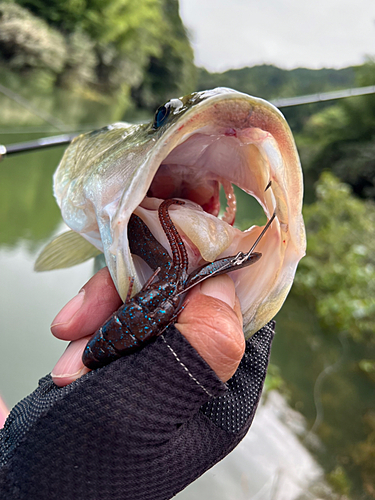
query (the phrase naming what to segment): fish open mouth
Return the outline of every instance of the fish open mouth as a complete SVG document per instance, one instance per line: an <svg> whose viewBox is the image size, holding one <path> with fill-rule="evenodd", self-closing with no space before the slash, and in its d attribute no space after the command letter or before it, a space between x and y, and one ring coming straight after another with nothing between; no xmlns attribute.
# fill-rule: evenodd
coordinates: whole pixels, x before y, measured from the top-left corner
<svg viewBox="0 0 375 500"><path fill-rule="evenodd" d="M134 293L139 290L151 272L139 257L130 255L127 226L132 213L138 214L157 239L169 251L169 243L158 219L158 207L166 199L176 198L184 200L184 205L171 205L169 213L186 247L189 261L189 273L203 264L224 257L248 252L264 227L253 226L241 231L235 227L236 201L233 185L258 200L268 219L276 212L276 217L255 250L263 255L254 265L229 273L234 281L244 317L244 328L247 336L256 331L274 316L283 303L292 284L298 262L305 252L305 232L301 213L303 185L299 159L291 132L281 113L268 102L228 89L216 89L173 100L156 112L154 124L137 126L117 124L77 139L67 151L55 175L55 194L67 224L104 252L108 267L121 296L126 297L130 278L134 278ZM221 186L227 199L225 212L220 214L220 190ZM81 173L79 163L86 164Z"/></svg>
<svg viewBox="0 0 375 500"><path fill-rule="evenodd" d="M237 203L233 185L237 186L257 199L269 218L277 206L272 190L271 170L267 163L266 148L274 148L274 156L280 157L277 145L270 135L258 129L215 128L205 127L182 141L163 159L152 180L145 197L135 211L149 227L155 236L165 247L170 247L157 219L157 210L161 202L166 199L175 198L184 200L184 206L170 206L171 216L185 244L189 258L189 273L206 262L212 262L218 258L235 254L239 251L247 251L262 229L255 226L243 232L234 227ZM224 191L226 199L226 209L220 216L220 187ZM277 246L280 238L279 232L275 231L272 240ZM139 264L137 270L139 276Z"/></svg>

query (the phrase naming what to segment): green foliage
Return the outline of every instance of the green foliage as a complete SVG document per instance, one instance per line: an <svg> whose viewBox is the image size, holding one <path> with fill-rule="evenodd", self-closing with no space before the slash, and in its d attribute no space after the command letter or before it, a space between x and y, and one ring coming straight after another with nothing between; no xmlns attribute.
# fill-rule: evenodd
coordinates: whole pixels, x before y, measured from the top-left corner
<svg viewBox="0 0 375 500"><path fill-rule="evenodd" d="M305 169L318 173L325 169L329 169L342 180L351 185L355 193L362 197L375 199L375 150L374 146L375 128L375 95L369 95L341 100L335 104L313 115L307 121L298 140L302 155L306 158ZM375 62L370 61L356 69L357 84L363 86L375 84ZM315 144L313 154L305 155L311 144Z"/></svg>
<svg viewBox="0 0 375 500"><path fill-rule="evenodd" d="M338 157L333 166L333 172L341 179L352 186L354 192L362 197L375 200L375 144L372 139L371 141L352 142L341 144L337 151Z"/></svg>
<svg viewBox="0 0 375 500"><path fill-rule="evenodd" d="M375 84L375 57L373 56L367 58L367 62L361 66L356 69L356 78L358 85L363 86L369 86Z"/></svg>
<svg viewBox="0 0 375 500"><path fill-rule="evenodd" d="M288 393L285 382L282 377L280 371L279 367L273 363L269 364L265 381L265 390L268 392L274 390L278 390L279 392Z"/></svg>
<svg viewBox="0 0 375 500"><path fill-rule="evenodd" d="M324 172L316 188L317 202L305 208L304 213L308 235L307 256L302 260L296 278L294 291L306 295L316 305L317 313L325 325L335 331L345 331L357 340L365 340L373 337L375 329L375 205L371 202L363 202L352 195L348 186L338 181L332 174Z"/></svg>
<svg viewBox="0 0 375 500"><path fill-rule="evenodd" d="M160 35L159 40L161 51L159 55L151 57L143 81L139 87L133 88L132 96L136 104L139 108L144 108L153 110L168 99L189 93L195 88L196 80L196 69L193 62L194 54L189 42L185 27L183 25L179 13L178 1L174 0L164 0L163 4L163 16L165 20L165 28Z"/></svg>
<svg viewBox="0 0 375 500"><path fill-rule="evenodd" d="M17 3L24 7L37 16L43 19L50 25L62 28L66 31L73 31L84 16L87 2L84 0L51 0L47 1L39 0L18 0Z"/></svg>
<svg viewBox="0 0 375 500"><path fill-rule="evenodd" d="M339 70L329 69L323 69L315 70L303 68L299 68L292 70L286 70L270 65L260 65L249 68L249 67L236 70L229 70L223 73L210 73L206 70L202 68L199 69L198 81L198 90L202 90L219 86L223 86L230 87L249 94L267 99L272 99L282 97L288 97L326 91L334 89L350 87L354 84L355 75L354 68L347 68Z"/></svg>
<svg viewBox="0 0 375 500"><path fill-rule="evenodd" d="M359 363L358 362L358 367L369 379L371 381L375 384L375 360L371 359L361 359Z"/></svg>
<svg viewBox="0 0 375 500"><path fill-rule="evenodd" d="M0 58L8 63L10 68L18 70L43 69L47 70L54 74L58 73L63 69L67 56L67 47L63 36L48 26L46 22L37 18L24 9L15 4L2 2L0 5Z"/></svg>
<svg viewBox="0 0 375 500"><path fill-rule="evenodd" d="M334 487L335 491L343 495L347 495L350 493L351 485L346 473L342 466L336 466L334 470L327 474L327 478L330 484Z"/></svg>
<svg viewBox="0 0 375 500"><path fill-rule="evenodd" d="M15 3L0 2L0 53L5 63L20 72L31 69L42 68L51 74L49 85L56 85L81 91L97 100L109 95L119 101L119 119L130 102L131 93L135 102L134 106L153 109L168 98L191 92L195 86L195 67L193 61L193 52L179 14L178 0L71 0L19 0Z"/></svg>
<svg viewBox="0 0 375 500"><path fill-rule="evenodd" d="M54 0L20 0L17 2L28 10L19 9L31 16L30 11L40 20L55 28L53 32L60 36L64 35L63 44L68 50L69 57L64 62L64 71L61 71L60 83L74 82L73 86L78 84L74 79L78 77L78 83L89 83L99 85L99 90L126 91L134 83L139 84L143 75L143 70L150 57L160 53L158 38L163 26L160 0L139 0L135 2L128 0L72 0L68 1Z"/></svg>
<svg viewBox="0 0 375 500"><path fill-rule="evenodd" d="M153 29L148 24L160 21L160 0L139 0L135 3L131 0L18 0L17 2L40 18L44 19L49 24L66 33L71 33L78 30L86 33L94 40L100 43L114 43L120 48L125 48L129 42L133 45L140 41L140 36Z"/></svg>
<svg viewBox="0 0 375 500"><path fill-rule="evenodd" d="M365 491L373 498L375 494L375 411L368 411L363 418L364 423L369 431L367 438L356 445L353 452L355 464L360 467L363 482Z"/></svg>

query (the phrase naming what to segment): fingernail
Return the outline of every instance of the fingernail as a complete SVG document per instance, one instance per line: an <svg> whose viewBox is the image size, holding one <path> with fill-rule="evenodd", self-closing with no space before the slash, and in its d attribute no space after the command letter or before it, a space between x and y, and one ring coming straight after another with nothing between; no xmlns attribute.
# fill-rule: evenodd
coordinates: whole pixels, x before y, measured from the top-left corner
<svg viewBox="0 0 375 500"><path fill-rule="evenodd" d="M76 372L72 374L68 374L56 375L53 371L51 374L52 379L55 385L59 387L63 387L71 383L84 375L90 371L85 365L81 369Z"/></svg>
<svg viewBox="0 0 375 500"><path fill-rule="evenodd" d="M58 325L65 324L69 322L81 307L83 303L85 295L85 291L83 288L75 297L68 302L65 306L58 314L52 322L51 327L52 328Z"/></svg>
<svg viewBox="0 0 375 500"><path fill-rule="evenodd" d="M202 282L200 291L202 294L216 298L222 301L228 305L233 308L235 304L235 289L233 281L227 276L217 276L219 277L212 278Z"/></svg>
<svg viewBox="0 0 375 500"><path fill-rule="evenodd" d="M70 343L62 356L56 364L52 371L51 375L53 380L56 385L61 386L67 385L89 371L82 363L82 352L88 340L88 336L79 340Z"/></svg>

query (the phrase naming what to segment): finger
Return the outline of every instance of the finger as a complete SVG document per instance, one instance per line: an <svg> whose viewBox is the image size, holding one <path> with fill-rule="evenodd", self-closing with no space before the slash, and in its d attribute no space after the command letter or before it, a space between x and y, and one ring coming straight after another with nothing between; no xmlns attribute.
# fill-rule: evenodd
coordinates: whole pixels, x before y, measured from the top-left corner
<svg viewBox="0 0 375 500"><path fill-rule="evenodd" d="M189 301L179 316L176 326L180 331L223 381L227 381L235 372L243 355L245 343L242 328L242 317L238 299L235 294L234 282L227 276L219 276L208 280L194 288L188 295ZM82 363L82 354L90 335L70 344L52 371L52 378L56 385L65 386L89 371ZM69 324L76 323L78 319L74 317ZM99 323L90 333L94 332L100 325Z"/></svg>
<svg viewBox="0 0 375 500"><path fill-rule="evenodd" d="M90 371L82 362L82 355L90 336L87 336L75 341L71 342L53 369L51 374L53 382L60 387L67 385Z"/></svg>
<svg viewBox="0 0 375 500"><path fill-rule="evenodd" d="M53 321L51 327L51 331L55 337L64 340L75 340L94 333L119 306L121 305L122 301L117 292L109 273L108 268L103 268L91 278L81 290L59 313Z"/></svg>
<svg viewBox="0 0 375 500"><path fill-rule="evenodd" d="M241 309L241 307L239 299L236 294L235 302L234 307L235 308L233 308L236 315L241 325L243 325L243 319Z"/></svg>
<svg viewBox="0 0 375 500"><path fill-rule="evenodd" d="M243 356L245 348L245 343L242 326L242 317L238 299L235 294L234 282L226 275L210 279L195 287L189 295L189 301L179 316L176 326L189 342L216 373L222 381L226 382L235 372Z"/></svg>

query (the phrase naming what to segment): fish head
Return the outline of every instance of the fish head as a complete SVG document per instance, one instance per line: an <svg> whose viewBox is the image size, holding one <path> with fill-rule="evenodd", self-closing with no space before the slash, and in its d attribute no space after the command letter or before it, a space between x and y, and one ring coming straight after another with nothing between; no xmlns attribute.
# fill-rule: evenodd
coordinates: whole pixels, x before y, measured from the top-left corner
<svg viewBox="0 0 375 500"><path fill-rule="evenodd" d="M206 262L248 251L261 232L262 227L254 226L242 231L234 227L236 200L231 186L235 185L258 200L268 219L276 211L276 218L255 249L263 255L254 265L229 273L235 284L243 315L245 337L250 336L276 315L290 290L298 263L305 253L306 242L302 212L303 182L299 158L290 128L279 110L266 101L226 88L218 88L171 100L156 110L152 123L135 125L117 123L77 137L67 149L54 176L54 192L65 222L103 252L111 275L122 298L126 298L130 280L134 279L133 292L139 291L146 279L142 266L130 252L128 239L138 235L128 234L127 227L132 212L139 215L162 245L169 250L169 245L158 219L158 207L164 199L177 198L185 201L184 205L171 206L170 215L187 248L190 273ZM225 214L220 216L219 186L224 188L228 205Z"/></svg>

